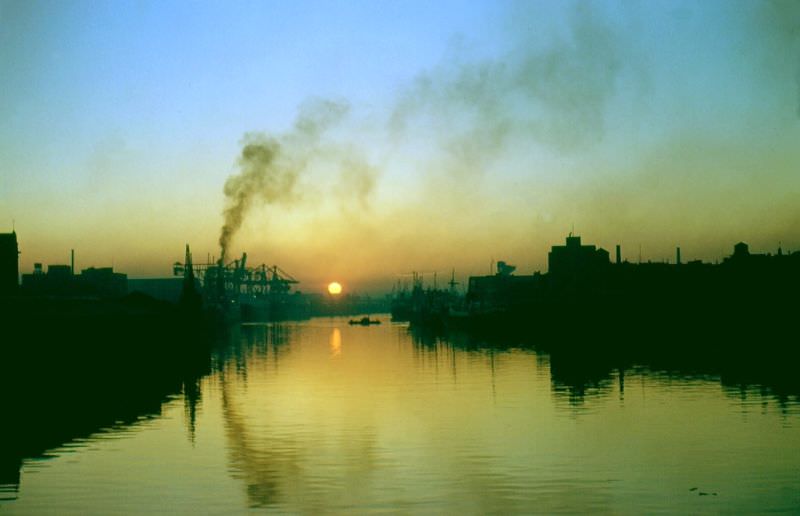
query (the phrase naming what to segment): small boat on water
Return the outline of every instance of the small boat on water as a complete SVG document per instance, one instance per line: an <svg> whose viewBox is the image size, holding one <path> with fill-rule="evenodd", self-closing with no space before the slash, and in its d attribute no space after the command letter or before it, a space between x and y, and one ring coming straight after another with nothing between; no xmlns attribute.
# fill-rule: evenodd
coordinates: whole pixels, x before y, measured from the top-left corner
<svg viewBox="0 0 800 516"><path fill-rule="evenodd" d="M350 325L358 325L367 326L377 324L381 324L381 320L373 320L366 316L359 319L351 319L349 322Z"/></svg>

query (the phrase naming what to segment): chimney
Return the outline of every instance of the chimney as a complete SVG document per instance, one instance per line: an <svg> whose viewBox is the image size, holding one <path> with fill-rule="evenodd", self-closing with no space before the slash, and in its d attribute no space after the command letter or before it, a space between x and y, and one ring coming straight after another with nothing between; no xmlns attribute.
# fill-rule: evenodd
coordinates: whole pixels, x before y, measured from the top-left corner
<svg viewBox="0 0 800 516"><path fill-rule="evenodd" d="M679 245L676 249L676 263L677 265L681 265L681 251Z"/></svg>
<svg viewBox="0 0 800 516"><path fill-rule="evenodd" d="M618 243L616 246L616 264L621 264L621 247Z"/></svg>
<svg viewBox="0 0 800 516"><path fill-rule="evenodd" d="M75 261L75 256L74 249L71 249L71 274L74 275L75 273L75 267L74 269Z"/></svg>

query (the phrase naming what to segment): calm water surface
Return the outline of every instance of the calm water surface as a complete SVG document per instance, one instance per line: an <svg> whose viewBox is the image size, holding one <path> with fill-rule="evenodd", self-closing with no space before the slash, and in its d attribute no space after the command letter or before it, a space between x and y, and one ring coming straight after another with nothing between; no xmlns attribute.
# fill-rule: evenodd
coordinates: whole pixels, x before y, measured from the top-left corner
<svg viewBox="0 0 800 516"><path fill-rule="evenodd" d="M669 374L640 367L616 368L593 373L556 371L548 355L528 349L489 347L437 339L417 340L405 325L349 326L345 319L315 319L306 322L242 327L214 354L212 370L196 387L166 400L157 414L143 414L138 423L114 425L21 464L19 484L0 487L0 514L226 513L268 509L281 513L397 512L402 513L597 513L800 512L800 403L795 395L778 395L757 386L728 386L714 376Z"/></svg>

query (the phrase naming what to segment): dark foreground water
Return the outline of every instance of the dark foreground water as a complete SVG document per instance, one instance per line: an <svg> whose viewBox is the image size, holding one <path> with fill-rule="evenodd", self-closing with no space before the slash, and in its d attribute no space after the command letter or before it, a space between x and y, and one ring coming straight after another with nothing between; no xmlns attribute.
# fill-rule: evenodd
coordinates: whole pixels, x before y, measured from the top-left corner
<svg viewBox="0 0 800 516"><path fill-rule="evenodd" d="M250 509L270 509L280 513L611 513L800 512L800 403L797 396L756 383L732 383L709 372L663 371L636 363L614 368L572 358L561 364L531 348L503 344L488 346L464 338L416 338L405 325L349 326L345 319L316 319L306 322L242 327L216 349L207 373L125 419L79 435L67 443L5 468L5 485L0 486L0 514L240 513ZM71 404L53 391L52 404ZM150 380L144 368L137 380L146 386ZM112 395L99 403L114 403Z"/></svg>

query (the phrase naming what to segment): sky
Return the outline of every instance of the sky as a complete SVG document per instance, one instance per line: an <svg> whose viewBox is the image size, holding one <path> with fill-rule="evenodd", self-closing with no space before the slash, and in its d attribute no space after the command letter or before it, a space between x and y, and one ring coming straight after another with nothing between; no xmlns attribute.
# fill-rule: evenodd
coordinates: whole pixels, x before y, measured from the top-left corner
<svg viewBox="0 0 800 516"><path fill-rule="evenodd" d="M612 250L617 243L628 260L673 260L678 245L684 259L719 260L731 253L734 242L746 241L756 253L800 248L800 2L784 0L546 2L450 1L171 2L33 1L0 0L0 232L17 229L22 273L31 271L34 262L67 263L74 248L77 268L111 265L132 277L165 277L190 243L196 261L220 255L223 242L227 260L248 252L249 263L277 264L300 281L300 291L319 291L336 279L350 292L382 290L414 270L441 277L486 274L497 259L517 265L520 274L546 270L547 251L573 230L587 242Z"/></svg>

